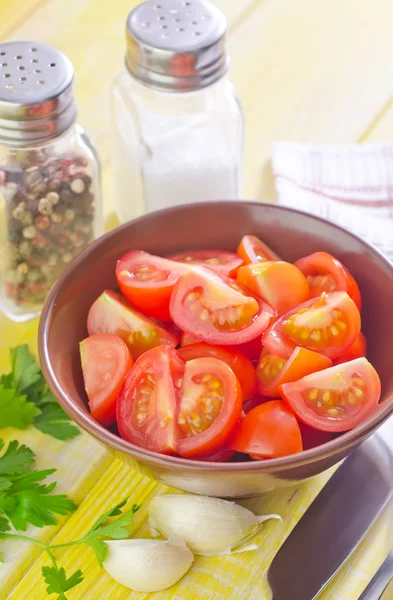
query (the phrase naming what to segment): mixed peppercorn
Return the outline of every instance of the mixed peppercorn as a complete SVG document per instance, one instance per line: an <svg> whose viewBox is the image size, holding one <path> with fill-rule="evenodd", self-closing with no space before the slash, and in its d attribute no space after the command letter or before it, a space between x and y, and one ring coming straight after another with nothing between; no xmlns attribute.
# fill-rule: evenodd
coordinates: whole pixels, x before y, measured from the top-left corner
<svg viewBox="0 0 393 600"><path fill-rule="evenodd" d="M7 254L5 263L4 282L4 293L7 300L11 300L19 307L39 308L51 287L61 272L77 253L92 240L94 235L93 224L95 209L95 200L91 177L88 173L88 162L85 157L71 153L61 156L51 157L43 150L17 152L7 157L7 162L0 167L0 191L5 199Z"/></svg>

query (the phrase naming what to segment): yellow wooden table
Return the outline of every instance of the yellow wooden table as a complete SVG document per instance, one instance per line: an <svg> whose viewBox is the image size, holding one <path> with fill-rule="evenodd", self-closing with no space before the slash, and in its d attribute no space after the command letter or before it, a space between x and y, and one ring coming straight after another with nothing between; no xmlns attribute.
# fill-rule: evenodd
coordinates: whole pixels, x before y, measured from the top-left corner
<svg viewBox="0 0 393 600"><path fill-rule="evenodd" d="M244 197L274 200L274 190L269 166L270 144L275 140L322 142L343 142L393 139L393 79L392 74L393 38L393 3L389 0L216 0L216 4L226 13L229 23L229 48L231 56L231 75L245 108L247 125ZM70 57L76 69L76 88L81 120L97 145L102 159L105 207L109 214L112 194L108 98L111 78L123 66L125 17L137 2L128 0L0 0L0 40L32 39L55 45ZM255 539L260 548L254 552L219 558L197 558L190 572L171 590L150 595L134 593L115 583L98 567L91 551L78 547L59 553L59 563L70 570L83 569L85 582L67 594L73 600L132 600L149 598L156 600L266 600L270 598L265 573L274 554L331 474L325 473L301 487L244 503L255 510L281 513L284 522L268 522ZM97 515L128 495L144 506L137 515L133 533L146 536L146 508L150 498L165 488L127 468L85 433L69 443L61 443L30 429L25 432L2 430L0 436L6 441L17 437L37 451L39 468L57 466L58 487L74 498L79 505L77 512L57 526L35 532L43 539L78 537L91 526ZM342 571L321 596L322 600L356 600L390 549L392 524L385 513L374 526ZM0 565L0 600L43 600L47 597L39 569L46 561L37 548L9 541L5 545L5 565ZM8 366L8 346L28 342L35 351L37 323L14 325L0 315L0 372Z"/></svg>

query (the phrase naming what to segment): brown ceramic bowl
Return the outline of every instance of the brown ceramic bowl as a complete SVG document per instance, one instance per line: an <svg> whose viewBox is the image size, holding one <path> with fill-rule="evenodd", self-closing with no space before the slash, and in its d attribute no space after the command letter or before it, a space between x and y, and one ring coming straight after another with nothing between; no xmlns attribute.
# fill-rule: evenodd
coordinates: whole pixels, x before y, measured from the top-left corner
<svg viewBox="0 0 393 600"><path fill-rule="evenodd" d="M391 353L393 345L393 266L378 251L350 233L328 222L301 212L273 205L240 201L191 204L155 212L121 226L102 237L86 249L70 265L51 291L42 313L39 334L39 348L41 364L48 384L65 411L84 429L127 461L159 481L189 492L228 497L243 497L255 495L305 479L322 472L345 457L380 426L393 413L393 369L391 365ZM90 415L83 383L79 354L79 342L87 335L86 322L89 307L105 288L116 288L115 267L117 259L129 249L136 248L160 255L198 248L216 248L235 250L242 236L251 233L260 237L285 260L292 261L321 249L335 255L348 267L358 281L363 297L363 328L369 343L369 358L376 368L382 381L382 393L380 409L358 427L323 445L291 456L263 461L228 463L212 463L159 455L128 443L107 430Z"/></svg>

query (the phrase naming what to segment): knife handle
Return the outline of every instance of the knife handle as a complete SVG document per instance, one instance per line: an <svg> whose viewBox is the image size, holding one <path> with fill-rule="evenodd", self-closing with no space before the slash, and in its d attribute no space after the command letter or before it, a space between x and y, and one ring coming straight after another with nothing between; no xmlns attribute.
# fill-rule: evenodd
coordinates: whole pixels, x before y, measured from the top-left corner
<svg viewBox="0 0 393 600"><path fill-rule="evenodd" d="M371 581L358 600L380 600L384 592L390 581L393 577L393 550L392 550Z"/></svg>

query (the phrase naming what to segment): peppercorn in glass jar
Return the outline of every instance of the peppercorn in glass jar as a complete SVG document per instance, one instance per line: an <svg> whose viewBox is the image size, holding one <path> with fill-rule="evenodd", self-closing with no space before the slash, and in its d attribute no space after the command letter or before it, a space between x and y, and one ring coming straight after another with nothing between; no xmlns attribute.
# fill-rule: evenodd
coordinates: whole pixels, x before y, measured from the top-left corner
<svg viewBox="0 0 393 600"><path fill-rule="evenodd" d="M72 88L73 76L72 65L62 53L46 45L28 42L13 42L0 45L0 292L1 308L6 315L15 321L24 321L38 314L48 292L62 271L78 252L102 232L103 226L102 218L98 159L94 148L81 127L75 123L77 111Z"/></svg>

